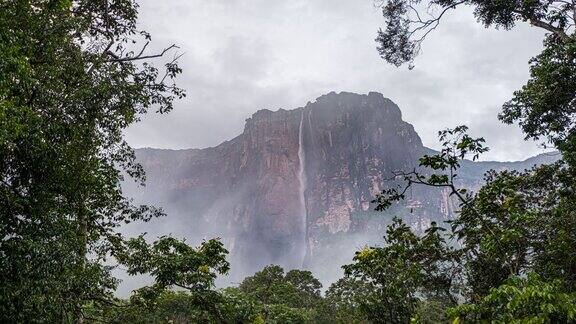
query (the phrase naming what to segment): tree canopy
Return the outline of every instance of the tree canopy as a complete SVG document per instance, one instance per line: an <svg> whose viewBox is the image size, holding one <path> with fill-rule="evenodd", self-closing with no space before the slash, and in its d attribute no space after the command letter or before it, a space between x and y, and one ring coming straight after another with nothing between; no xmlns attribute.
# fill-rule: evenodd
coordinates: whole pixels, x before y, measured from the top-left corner
<svg viewBox="0 0 576 324"><path fill-rule="evenodd" d="M510 124L518 122L528 139L539 139L543 138L563 152L566 162L575 163L576 131L575 127L576 111L576 28L576 6L573 1L525 0L502 1L498 0L389 0L376 2L381 6L386 23L386 28L379 31L376 39L380 56L388 62L397 66L408 63L413 67L414 59L421 51L422 44L430 33L437 29L445 15L464 6L471 7L477 20L486 27L512 29L519 23L527 23L545 31L544 51L530 60L530 80L505 104L499 117L503 122Z"/></svg>
<svg viewBox="0 0 576 324"><path fill-rule="evenodd" d="M129 0L94 1L74 0L12 0L0 2L0 273L0 321L13 322L82 320L84 303L105 303L111 299L117 281L103 261L117 248L122 237L116 232L119 224L161 216L163 211L153 207L136 205L122 195L120 182L126 175L144 181L143 169L135 162L134 152L122 137L123 130L151 109L164 114L173 108L173 100L183 97L184 93L173 81L180 72L173 44L160 53L146 52L151 36L137 27L137 4Z"/></svg>
<svg viewBox="0 0 576 324"><path fill-rule="evenodd" d="M386 210L401 200L412 186L426 186L446 190L461 206L457 218L444 224L432 223L424 233L416 233L401 219L394 219L385 234L383 245L363 247L344 268L344 277L332 284L322 296L320 281L309 271L270 265L243 280L237 287L215 289L215 278L228 272L227 251L218 239L206 240L196 248L168 235L152 241L143 235L127 239L118 232L122 224L164 216L162 209L138 204L123 196L120 184L132 178L143 185L146 176L122 135L124 130L148 112L167 113L185 93L173 81L181 72L176 45L169 45L159 52L148 52L151 36L137 27L138 5L132 0L12 0L0 2L0 273L0 322L99 322L336 323L386 323L468 321L559 323L576 321L576 1L544 0L379 0L387 26L377 34L378 52L387 62L398 66L409 62L411 69L426 37L437 28L445 15L464 6L471 7L478 22L487 27L512 29L519 23L527 23L546 31L543 51L529 62L530 80L504 104L499 118L506 123L518 123L526 136L557 148L562 157L558 162L522 171L489 171L481 188L474 193L456 184L462 159L475 159L488 150L483 139L469 136L465 125L439 132L441 151L420 157L418 169L394 171L394 179L404 181L403 186L387 188L374 199L377 210ZM132 275L149 274L154 282L135 291L126 301L113 296L118 281L110 272L118 262Z"/></svg>

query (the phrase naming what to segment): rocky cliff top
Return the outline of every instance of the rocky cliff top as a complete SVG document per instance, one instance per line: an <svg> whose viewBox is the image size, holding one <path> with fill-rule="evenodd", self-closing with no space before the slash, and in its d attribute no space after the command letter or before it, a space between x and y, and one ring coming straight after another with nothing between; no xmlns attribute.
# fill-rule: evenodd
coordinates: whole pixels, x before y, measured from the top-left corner
<svg viewBox="0 0 576 324"><path fill-rule="evenodd" d="M323 273L351 259L354 248L367 243L370 238L380 239L386 224L394 216L401 217L417 230L423 230L433 221L440 222L453 216L456 207L445 192L416 187L404 201L385 213L375 213L370 202L381 190L397 184L389 181L393 171L410 170L418 166L418 157L432 151L424 147L413 126L403 120L399 107L380 93L357 94L348 92L330 92L301 107L290 110L259 110L247 119L243 133L217 146L203 149L171 150L137 149L137 157L147 173L147 188L138 188L125 184L126 193L140 202L164 207L169 217L146 225L137 231L153 233L158 229L197 242L207 238L221 237L231 252L232 269L241 278L268 264L279 264L287 268L307 267ZM486 168L513 168L538 162L531 160L524 163L465 162L461 173L466 185L473 187L478 185ZM339 251L338 260L334 256L334 251Z"/></svg>

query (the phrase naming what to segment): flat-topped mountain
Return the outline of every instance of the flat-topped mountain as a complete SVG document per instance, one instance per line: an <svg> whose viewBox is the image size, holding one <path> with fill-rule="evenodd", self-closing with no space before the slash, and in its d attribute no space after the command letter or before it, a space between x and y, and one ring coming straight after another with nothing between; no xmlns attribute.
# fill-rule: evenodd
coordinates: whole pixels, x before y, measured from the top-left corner
<svg viewBox="0 0 576 324"><path fill-rule="evenodd" d="M169 216L129 230L146 231L152 234L167 232L186 237L193 243L209 237L221 237L231 253L233 277L249 274L267 264L279 264L287 268L307 267L317 271L320 277L327 276L323 272L351 259L353 250L384 235L384 227L394 215L401 216L414 228L422 230L432 222L453 218L456 207L445 192L427 188L415 188L403 203L384 213L375 213L369 201L384 188L395 184L389 181L393 171L414 169L419 157L430 150L424 147L412 125L403 121L399 107L381 94L372 92L366 95L332 92L293 110L260 110L247 120L242 134L215 147L202 149L168 150L146 148L137 150L137 156L147 173L147 186L139 189L131 183L125 183L125 192L140 202L150 203L164 208ZM462 182L471 186L479 185L483 173L490 168L523 169L555 158L540 156L524 162L466 162Z"/></svg>

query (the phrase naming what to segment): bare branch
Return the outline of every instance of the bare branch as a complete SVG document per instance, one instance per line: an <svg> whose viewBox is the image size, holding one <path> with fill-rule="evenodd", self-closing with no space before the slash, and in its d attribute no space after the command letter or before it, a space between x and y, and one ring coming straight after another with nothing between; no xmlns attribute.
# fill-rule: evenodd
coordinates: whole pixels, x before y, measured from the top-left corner
<svg viewBox="0 0 576 324"><path fill-rule="evenodd" d="M174 44L164 49L161 53L152 55L142 55L148 43L146 43L146 44L142 49L138 55L131 57L121 57L112 52L108 50L106 53L113 58L113 59L106 61L109 62L124 62L140 60L145 59L156 58L161 57L166 53L171 50L175 48L180 48Z"/></svg>
<svg viewBox="0 0 576 324"><path fill-rule="evenodd" d="M539 20L533 17L532 16L529 20L530 24L534 26L542 28L553 33L559 37L564 41L568 41L570 38L566 33L563 28L557 27L554 26L541 20Z"/></svg>
<svg viewBox="0 0 576 324"><path fill-rule="evenodd" d="M149 41L145 43L138 55L135 56L137 57L141 57L143 53L149 44L150 43Z"/></svg>
<svg viewBox="0 0 576 324"><path fill-rule="evenodd" d="M464 4L467 0L462 0L451 5L444 7L438 16L432 18L427 20L422 20L422 19L417 9L412 6L409 6L409 9L415 13L417 20L409 21L413 24L417 25L413 30L408 33L410 37L414 36L417 32L424 32L418 39L414 41L416 49L416 53L420 52L421 45L426 37L434 30L439 26L441 20L447 12L451 9L456 9L457 6Z"/></svg>

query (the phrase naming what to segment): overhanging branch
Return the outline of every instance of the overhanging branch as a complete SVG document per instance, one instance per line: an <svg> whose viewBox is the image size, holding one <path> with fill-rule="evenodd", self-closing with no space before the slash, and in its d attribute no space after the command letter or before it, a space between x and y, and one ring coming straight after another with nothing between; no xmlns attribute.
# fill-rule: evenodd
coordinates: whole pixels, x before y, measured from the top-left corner
<svg viewBox="0 0 576 324"><path fill-rule="evenodd" d="M138 55L131 57L120 57L116 54L108 50L107 49L106 53L113 58L110 60L105 61L108 62L126 62L146 59L155 58L161 57L169 51L176 48L180 48L174 44L164 49L161 53L150 55L143 55L144 51L148 44L148 41L143 47L139 53Z"/></svg>

